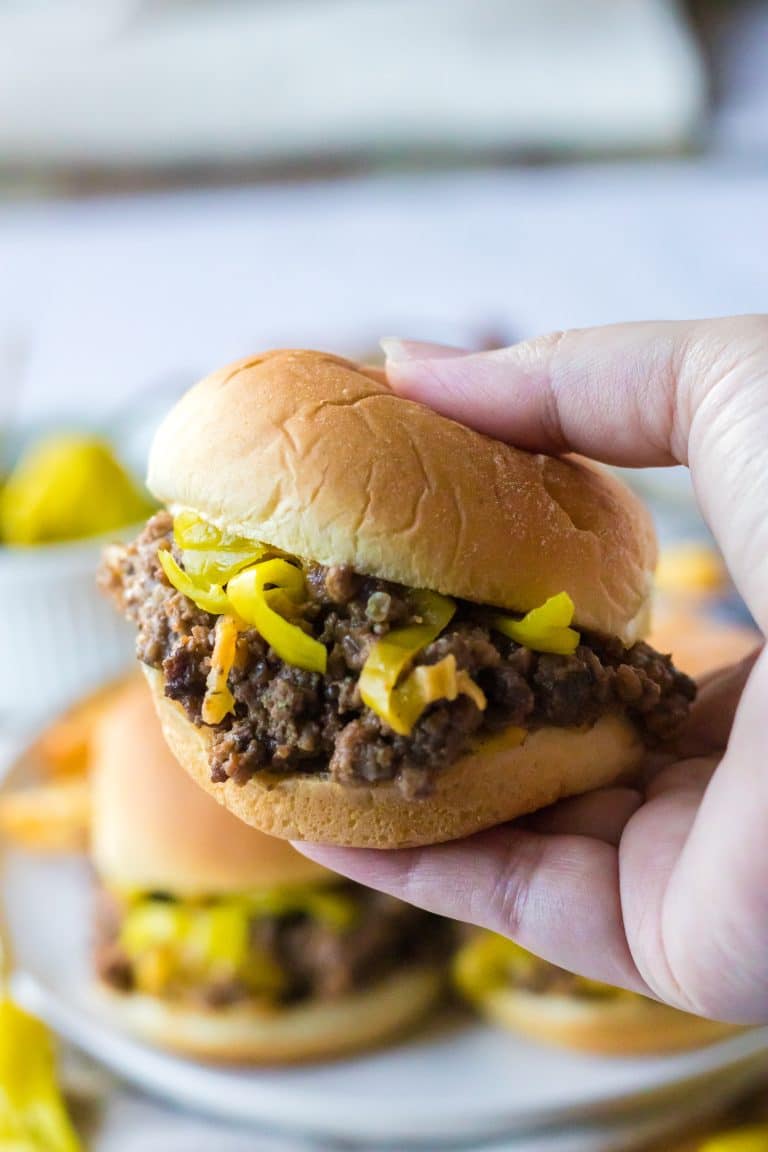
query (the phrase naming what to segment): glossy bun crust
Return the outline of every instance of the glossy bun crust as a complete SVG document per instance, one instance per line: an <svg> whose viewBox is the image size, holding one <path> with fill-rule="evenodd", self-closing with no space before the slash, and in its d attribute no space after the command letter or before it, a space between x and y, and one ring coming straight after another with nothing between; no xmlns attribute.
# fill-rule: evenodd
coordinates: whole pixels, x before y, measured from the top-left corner
<svg viewBox="0 0 768 1152"><path fill-rule="evenodd" d="M283 350L245 359L206 378L183 397L159 428L151 453L148 481L152 494L172 508L191 508L215 524L323 564L349 564L358 572L515 611L527 611L563 589L575 600L577 625L634 640L646 631L651 574L656 560L655 535L646 509L618 479L575 458L556 458L519 451L392 393L380 373L320 352Z"/></svg>

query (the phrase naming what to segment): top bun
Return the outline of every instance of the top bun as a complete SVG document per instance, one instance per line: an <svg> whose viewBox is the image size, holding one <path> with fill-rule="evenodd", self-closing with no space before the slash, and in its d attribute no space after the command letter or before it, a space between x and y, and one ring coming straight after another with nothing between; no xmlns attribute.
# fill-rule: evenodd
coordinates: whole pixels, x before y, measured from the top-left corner
<svg viewBox="0 0 768 1152"><path fill-rule="evenodd" d="M463 426L419 404L394 395L380 373L322 352L283 350L245 359L206 378L183 397L159 428L151 453L148 483L153 494L174 509L191 508L216 525L323 564L348 564L358 572L523 613L563 590L571 594L578 626L619 635L630 643L645 633L656 546L650 516L633 494L611 475L573 458L555 458L521 451Z"/></svg>
<svg viewBox="0 0 768 1152"><path fill-rule="evenodd" d="M105 882L130 890L159 890L182 896L206 895L337 880L336 876L296 852L288 844L252 829L223 809L189 778L173 757L165 743L147 685L142 676L125 687L101 716L94 731L93 752L92 844L95 867Z"/></svg>

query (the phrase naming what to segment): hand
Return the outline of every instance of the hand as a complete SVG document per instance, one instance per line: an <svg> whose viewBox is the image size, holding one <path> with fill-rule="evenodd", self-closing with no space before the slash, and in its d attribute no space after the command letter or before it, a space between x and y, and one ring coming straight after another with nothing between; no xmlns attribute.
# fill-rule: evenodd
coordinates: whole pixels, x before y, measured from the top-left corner
<svg viewBox="0 0 768 1152"><path fill-rule="evenodd" d="M688 727L674 757L641 790L614 788L567 800L528 819L457 842L416 850L381 852L298 845L300 850L343 874L427 909L504 933L547 960L591 978L642 992L683 1009L732 1022L768 1022L768 654L759 649L751 658L703 683ZM561 333L490 353L467 355L456 350L388 340L388 374L393 388L471 426L530 450L556 453L573 450L609 463L628 466L688 464L701 509L720 546L735 581L764 636L768 627L768 317L747 317L707 322L639 324Z"/></svg>

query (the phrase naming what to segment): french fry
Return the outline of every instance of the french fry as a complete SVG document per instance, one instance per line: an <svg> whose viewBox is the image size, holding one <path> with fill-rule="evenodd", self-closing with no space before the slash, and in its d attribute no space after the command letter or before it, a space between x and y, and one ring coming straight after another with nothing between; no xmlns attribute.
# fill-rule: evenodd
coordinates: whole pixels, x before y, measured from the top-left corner
<svg viewBox="0 0 768 1152"><path fill-rule="evenodd" d="M0 794L0 833L14 844L39 851L61 852L82 850L87 846L90 823L90 785L86 778L37 785Z"/></svg>

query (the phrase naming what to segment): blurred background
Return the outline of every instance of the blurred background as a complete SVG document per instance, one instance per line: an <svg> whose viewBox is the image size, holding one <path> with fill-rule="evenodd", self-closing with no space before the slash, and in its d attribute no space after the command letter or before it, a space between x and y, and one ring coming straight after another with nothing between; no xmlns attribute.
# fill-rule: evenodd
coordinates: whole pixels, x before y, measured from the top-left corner
<svg viewBox="0 0 768 1152"><path fill-rule="evenodd" d="M760 0L158 0L1 0L0 25L0 580L6 660L0 670L0 739L9 740L126 667L132 639L93 591L93 568L104 538L130 531L149 506L141 484L147 447L158 420L184 388L216 366L263 347L295 344L372 357L380 335L398 334L480 348L508 343L546 330L619 321L765 311L768 284L768 5ZM672 644L701 615L726 629L746 630L750 622L701 524L685 474L652 472L633 479L654 506L664 547L658 633Z"/></svg>
<svg viewBox="0 0 768 1152"><path fill-rule="evenodd" d="M152 429L181 390L216 366L259 348L295 344L375 357L380 334L409 335L474 347L503 344L550 329L640 318L670 318L756 311L765 308L768 229L768 6L761 2L626 0L98 0L6 0L0 7L0 474L14 478L0 497L0 592L12 608L11 644L26 649L59 640L46 589L56 579L57 601L76 600L106 638L93 653L83 644L65 661L46 662L47 689L23 693L16 669L0 681L0 713L7 724L34 707L52 708L119 667L127 651L126 633L85 587L95 551L71 546L34 557L13 549L110 532L145 515L140 496L92 444L48 445L29 463L23 453L50 431L98 436L140 482ZM661 473L636 477L644 492L656 500L663 540L704 539L685 476ZM41 594L30 615L29 580L38 580Z"/></svg>

